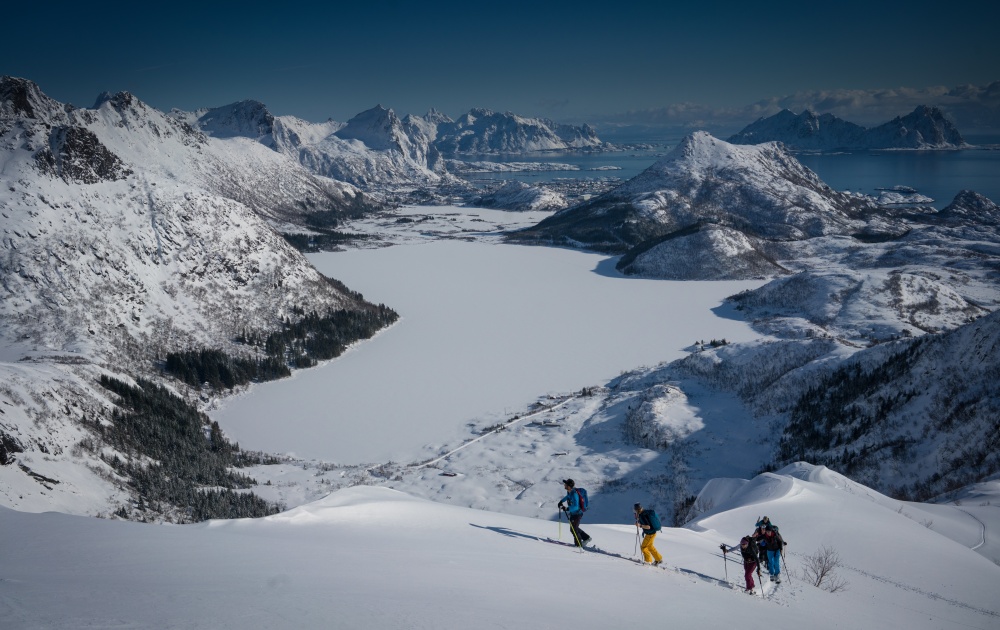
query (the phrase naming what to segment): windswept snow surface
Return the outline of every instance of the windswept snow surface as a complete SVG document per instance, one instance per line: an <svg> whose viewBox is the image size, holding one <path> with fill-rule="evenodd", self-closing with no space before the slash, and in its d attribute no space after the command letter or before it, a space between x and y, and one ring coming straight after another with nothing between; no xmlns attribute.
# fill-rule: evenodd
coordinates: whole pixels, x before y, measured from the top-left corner
<svg viewBox="0 0 1000 630"><path fill-rule="evenodd" d="M294 378L254 387L249 394L230 400L214 416L230 437L245 447L340 463L411 461L436 455L442 446L465 439L469 422L487 419L500 420L547 393L562 393L605 383L625 370L683 357L686 348L699 339L724 338L735 342L759 337L746 323L714 313L725 297L760 285L763 281L697 283L626 279L614 270L615 259L574 250L497 244L497 229L513 221L510 214L492 210L438 207L406 209L402 216L423 225L424 237L416 238L413 223L405 223L408 241L386 248L311 255L310 259L323 274L340 279L372 301L390 304L401 316L400 323L326 366L296 373ZM537 221L537 213L518 214L516 221ZM396 237L370 226L391 241Z"/></svg>
<svg viewBox="0 0 1000 630"><path fill-rule="evenodd" d="M5 629L98 627L250 629L255 628L577 628L658 627L799 630L806 628L877 628L881 629L998 628L1000 567L902 514L870 490L804 464L741 483L737 497L728 497L726 511L716 511L687 528L662 530L655 543L665 557L666 571L635 564L636 528L626 517L617 523L585 525L603 553L549 543L545 538L569 540L566 524L433 503L385 488L360 487L341 490L313 503L264 519L209 522L190 526L147 525L47 513L31 514L0 508L0 611ZM719 543L735 543L763 513L779 524L789 543L783 583L765 585L765 598L743 594L741 566L720 554ZM824 545L834 546L844 564L835 574L847 582L847 590L831 593L808 585L801 574L806 557Z"/></svg>

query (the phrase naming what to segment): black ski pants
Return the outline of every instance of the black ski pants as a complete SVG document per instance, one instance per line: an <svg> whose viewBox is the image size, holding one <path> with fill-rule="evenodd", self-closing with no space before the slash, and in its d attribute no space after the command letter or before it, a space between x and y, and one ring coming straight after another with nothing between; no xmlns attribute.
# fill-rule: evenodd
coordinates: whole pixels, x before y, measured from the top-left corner
<svg viewBox="0 0 1000 630"><path fill-rule="evenodd" d="M574 535L573 539L575 544L578 546L583 542L589 539L591 537L579 527L583 514L582 512L574 515L568 515L571 531Z"/></svg>

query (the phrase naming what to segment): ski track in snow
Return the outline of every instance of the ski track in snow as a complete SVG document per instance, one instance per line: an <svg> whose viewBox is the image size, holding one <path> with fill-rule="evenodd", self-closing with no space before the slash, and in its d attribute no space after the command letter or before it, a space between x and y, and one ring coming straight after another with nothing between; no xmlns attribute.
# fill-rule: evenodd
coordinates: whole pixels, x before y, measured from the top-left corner
<svg viewBox="0 0 1000 630"><path fill-rule="evenodd" d="M981 608L916 587L848 565L843 564L839 567L853 572L870 579L893 586L899 589L925 596L932 599L944 602L957 607L972 611L985 616L1000 619L1000 612L992 610ZM791 551L789 555L803 555L801 554L792 554Z"/></svg>
<svg viewBox="0 0 1000 630"><path fill-rule="evenodd" d="M742 595L747 595L745 588L739 581L738 576L735 581L728 578L717 578L701 572L679 566L671 566L665 559L662 565L658 567L647 565L636 558L627 556L592 545L579 552L582 556L589 552L603 556L624 560L646 568L653 568L688 578L693 583L704 583L725 588L736 592ZM758 576L756 587L759 591L752 597L757 598L761 594L760 600L783 606L789 606L787 600L793 598L798 589L792 587L790 581L786 577L785 586L781 592L788 591L787 595L779 599L775 599L774 595L779 592L777 584ZM549 538L544 538L497 528L496 531L505 535L520 536L538 541L577 549L575 544ZM736 563L742 569L742 562L724 556L725 561Z"/></svg>
<svg viewBox="0 0 1000 630"><path fill-rule="evenodd" d="M968 515L972 518L978 522L981 528L981 542L970 549L974 551L985 545L986 541L986 524L976 516L964 509L957 508L962 512Z"/></svg>
<svg viewBox="0 0 1000 630"><path fill-rule="evenodd" d="M540 409L537 411L511 420L504 423L499 427L480 436L469 440L461 445L430 461L412 466L415 469L427 468L446 459L455 453L473 444L481 441L529 418L556 410L574 400L577 396L571 396L566 399L553 406Z"/></svg>

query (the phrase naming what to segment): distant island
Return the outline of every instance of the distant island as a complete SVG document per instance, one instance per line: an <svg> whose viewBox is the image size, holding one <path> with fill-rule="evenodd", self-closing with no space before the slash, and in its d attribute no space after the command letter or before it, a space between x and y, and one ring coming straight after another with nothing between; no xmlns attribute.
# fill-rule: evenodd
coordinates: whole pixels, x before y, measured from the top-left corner
<svg viewBox="0 0 1000 630"><path fill-rule="evenodd" d="M780 141L792 150L813 150L818 151L896 149L932 150L965 148L969 146L955 126L936 107L920 106L908 115L896 118L877 127L869 128L841 119L831 114L817 114L808 110L797 115L789 110L785 109L769 117L762 117L728 139L729 143L746 145L775 141Z"/></svg>

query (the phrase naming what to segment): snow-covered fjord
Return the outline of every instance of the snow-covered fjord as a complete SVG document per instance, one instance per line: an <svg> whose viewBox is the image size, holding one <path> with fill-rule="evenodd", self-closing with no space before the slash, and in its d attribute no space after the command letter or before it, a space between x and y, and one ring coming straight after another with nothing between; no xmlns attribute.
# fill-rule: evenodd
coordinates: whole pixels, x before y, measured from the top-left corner
<svg viewBox="0 0 1000 630"><path fill-rule="evenodd" d="M697 340L743 341L760 337L746 323L730 315L723 298L765 282L673 282L624 278L606 256L565 249L503 245L495 237L498 229L539 220L535 217L475 208L406 208L399 214L423 225L419 233L409 221L397 237L375 225L357 225L398 244L392 246L313 255L310 259L323 274L341 280L373 302L384 302L401 314L401 322L329 364L297 373L292 379L256 386L248 393L226 402L212 417L243 447L344 464L421 460L469 436L469 423L485 427L519 411L546 393L565 393L606 383L623 371L682 357Z"/></svg>

